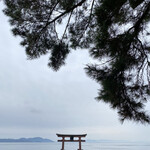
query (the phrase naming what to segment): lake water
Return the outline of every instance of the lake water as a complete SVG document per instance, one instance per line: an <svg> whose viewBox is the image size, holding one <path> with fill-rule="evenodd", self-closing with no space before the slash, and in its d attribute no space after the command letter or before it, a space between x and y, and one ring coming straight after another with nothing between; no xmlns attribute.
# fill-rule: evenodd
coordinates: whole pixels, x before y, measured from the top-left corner
<svg viewBox="0 0 150 150"><path fill-rule="evenodd" d="M148 143L143 144L135 143L91 143L85 142L87 143L82 143L82 149L85 150L150 150L150 144ZM61 143L54 142L52 143L0 143L0 150L60 150L61 148ZM65 150L77 150L78 148L78 143L65 143Z"/></svg>

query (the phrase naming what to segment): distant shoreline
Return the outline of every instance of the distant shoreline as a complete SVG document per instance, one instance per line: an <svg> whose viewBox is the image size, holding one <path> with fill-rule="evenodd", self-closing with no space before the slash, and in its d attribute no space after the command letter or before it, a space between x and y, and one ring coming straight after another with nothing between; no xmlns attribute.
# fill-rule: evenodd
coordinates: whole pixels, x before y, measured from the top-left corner
<svg viewBox="0 0 150 150"><path fill-rule="evenodd" d="M11 138L5 139L0 139L1 144L3 141L4 143L7 142L40 142L43 143L41 142L45 143L48 142L46 143L51 142L55 142L49 139L38 137L34 137L32 138L26 138L12 139Z"/></svg>

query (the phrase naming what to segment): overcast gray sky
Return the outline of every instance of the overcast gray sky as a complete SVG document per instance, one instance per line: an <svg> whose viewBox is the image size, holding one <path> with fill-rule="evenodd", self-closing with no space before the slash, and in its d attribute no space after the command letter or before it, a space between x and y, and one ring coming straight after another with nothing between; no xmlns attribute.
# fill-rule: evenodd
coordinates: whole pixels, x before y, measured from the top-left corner
<svg viewBox="0 0 150 150"><path fill-rule="evenodd" d="M81 133L88 133L87 139L109 139L118 140L143 141L150 142L150 125L142 125L127 121L123 124L119 123L117 112L109 108L109 105L99 102L94 99L97 95L99 85L94 81L87 77L84 71L85 64L89 63L92 61L86 50L78 50L71 53L68 58L66 65L57 72L53 72L50 68L47 67L48 57L47 55L35 60L27 60L25 53L24 48L19 45L20 39L13 36L11 32L11 27L9 26L8 19L2 12L4 5L0 1L0 138L9 138L32 137L39 136L49 138L53 140L57 140L56 133L72 133L76 134ZM146 107L150 111L150 105Z"/></svg>

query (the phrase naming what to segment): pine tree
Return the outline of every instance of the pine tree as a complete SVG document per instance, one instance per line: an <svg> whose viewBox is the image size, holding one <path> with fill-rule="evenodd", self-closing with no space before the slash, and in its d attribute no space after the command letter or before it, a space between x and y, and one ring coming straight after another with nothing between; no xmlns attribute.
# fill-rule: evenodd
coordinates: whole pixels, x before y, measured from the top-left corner
<svg viewBox="0 0 150 150"><path fill-rule="evenodd" d="M65 60L70 51L75 49L82 48L89 50L91 57L98 60L101 64L88 64L85 68L87 74L98 83L100 84L100 89L97 98L98 101L103 101L109 104L112 108L117 109L121 121L128 119L143 123L150 123L150 116L144 111L144 104L148 101L150 94L150 46L149 42L150 30L150 0L12 0L4 0L6 7L4 12L10 19L10 23L13 27L12 31L15 36L20 36L22 39L21 45L24 45L28 59L34 59L46 54L50 54L48 66L57 71L61 66L65 64ZM65 26L63 34L60 36L56 29Z"/></svg>

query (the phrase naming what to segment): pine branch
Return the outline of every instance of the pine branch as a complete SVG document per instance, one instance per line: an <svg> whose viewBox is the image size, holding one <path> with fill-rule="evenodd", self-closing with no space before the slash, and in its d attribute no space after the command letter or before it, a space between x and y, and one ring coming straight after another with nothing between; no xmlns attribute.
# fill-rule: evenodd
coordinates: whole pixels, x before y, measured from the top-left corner
<svg viewBox="0 0 150 150"><path fill-rule="evenodd" d="M52 20L53 21L48 22L48 24L46 25L48 25L54 22L66 14L67 14L72 11L76 8L82 5L86 0L82 0L82 1L72 7L61 14Z"/></svg>

